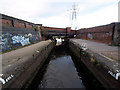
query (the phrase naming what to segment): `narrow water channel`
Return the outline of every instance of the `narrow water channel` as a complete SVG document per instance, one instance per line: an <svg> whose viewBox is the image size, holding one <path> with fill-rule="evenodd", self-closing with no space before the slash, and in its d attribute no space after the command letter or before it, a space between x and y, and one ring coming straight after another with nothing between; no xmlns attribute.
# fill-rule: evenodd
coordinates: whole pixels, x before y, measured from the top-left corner
<svg viewBox="0 0 120 90"><path fill-rule="evenodd" d="M65 51L67 50L63 50L62 47L58 46L57 46L53 52L53 54L51 56L50 61L47 68L42 80L40 84L39 83L39 88L85 88L84 84L83 84L81 79L79 78L82 78L78 76L78 73L76 69L72 60L72 57L69 55L70 54Z"/></svg>
<svg viewBox="0 0 120 90"><path fill-rule="evenodd" d="M46 63L40 72L38 72L37 76L36 76L32 85L30 86L33 87L34 87L38 89L43 88L81 88L85 89L90 88L102 87L102 86L92 75L91 77L91 73L88 72L82 64L81 65L77 63L74 57L70 52L67 47L63 46L56 46L49 57L48 63Z"/></svg>

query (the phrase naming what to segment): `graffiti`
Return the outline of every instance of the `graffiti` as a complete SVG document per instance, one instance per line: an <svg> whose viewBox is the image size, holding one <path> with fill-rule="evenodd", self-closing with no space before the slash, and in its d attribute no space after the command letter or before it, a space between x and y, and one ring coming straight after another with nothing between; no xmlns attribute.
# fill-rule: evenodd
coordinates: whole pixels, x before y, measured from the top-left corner
<svg viewBox="0 0 120 90"><path fill-rule="evenodd" d="M109 71L108 72L109 74L115 78L116 78L115 74L113 72Z"/></svg>
<svg viewBox="0 0 120 90"><path fill-rule="evenodd" d="M89 32L88 34L88 38L93 39L93 37Z"/></svg>
<svg viewBox="0 0 120 90"><path fill-rule="evenodd" d="M2 32L0 35L0 44L1 48L0 46L1 49L0 54L4 48L5 49L6 49L10 47L9 42L9 38L8 37L12 34L7 33L3 34Z"/></svg>
<svg viewBox="0 0 120 90"><path fill-rule="evenodd" d="M40 53L40 51L38 50L34 50L38 53Z"/></svg>
<svg viewBox="0 0 120 90"><path fill-rule="evenodd" d="M39 39L37 38L39 37L35 37L35 40Z"/></svg>
<svg viewBox="0 0 120 90"><path fill-rule="evenodd" d="M28 37L32 37L32 34L30 33L29 32Z"/></svg>
<svg viewBox="0 0 120 90"><path fill-rule="evenodd" d="M109 71L107 72L117 80L119 79L120 75L120 73L119 72L115 74L113 72Z"/></svg>
<svg viewBox="0 0 120 90"><path fill-rule="evenodd" d="M10 38L7 38L12 36L12 34L8 33L4 33L6 34L0 34L0 45L4 45L8 44L8 39Z"/></svg>
<svg viewBox="0 0 120 90"><path fill-rule="evenodd" d="M106 35L111 36L112 34L112 32L108 32L110 33L106 33Z"/></svg>
<svg viewBox="0 0 120 90"><path fill-rule="evenodd" d="M6 34L1 34L2 37L5 37L11 35L8 33L4 33Z"/></svg>
<svg viewBox="0 0 120 90"><path fill-rule="evenodd" d="M31 33L19 33L17 34L13 32L11 33L7 32L4 32L0 33L0 46L1 50L0 53L6 51L10 49L17 48L21 46L24 46L32 43L33 42L34 43L38 41L39 39L36 33L36 35L35 35Z"/></svg>
<svg viewBox="0 0 120 90"><path fill-rule="evenodd" d="M8 39L7 38L1 39L3 38L0 38L1 40L0 45L4 45L8 43Z"/></svg>
<svg viewBox="0 0 120 90"><path fill-rule="evenodd" d="M87 50L87 43L82 43L81 47L84 51Z"/></svg>
<svg viewBox="0 0 120 90"><path fill-rule="evenodd" d="M12 77L13 79L13 75L12 74L5 79L2 78L3 74L0 74L0 81L4 84L6 84Z"/></svg>
<svg viewBox="0 0 120 90"><path fill-rule="evenodd" d="M0 41L1 49L5 49L5 48L10 46L6 44L8 44L8 38L2 38L0 35Z"/></svg>
<svg viewBox="0 0 120 90"><path fill-rule="evenodd" d="M29 34L25 34L25 37L32 37L33 36L30 32Z"/></svg>
<svg viewBox="0 0 120 90"><path fill-rule="evenodd" d="M12 37L13 43L14 44L20 43L22 46L30 44L29 39L30 38L26 38L23 36L18 36L16 35Z"/></svg>

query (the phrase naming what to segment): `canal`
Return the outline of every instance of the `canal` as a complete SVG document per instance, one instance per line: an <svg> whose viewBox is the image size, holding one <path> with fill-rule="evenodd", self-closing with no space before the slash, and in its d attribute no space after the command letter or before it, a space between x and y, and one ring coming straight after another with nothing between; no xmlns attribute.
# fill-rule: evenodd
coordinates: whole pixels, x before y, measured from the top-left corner
<svg viewBox="0 0 120 90"><path fill-rule="evenodd" d="M85 89L94 88L103 88L103 87L91 73L92 72L89 72L87 68L86 68L82 62L81 63L77 62L76 58L70 51L68 47L69 46L59 45L61 46L56 46L53 50L51 54L49 56L46 62L39 71L34 79L31 84L29 88L34 88L38 89L43 88L81 88Z"/></svg>

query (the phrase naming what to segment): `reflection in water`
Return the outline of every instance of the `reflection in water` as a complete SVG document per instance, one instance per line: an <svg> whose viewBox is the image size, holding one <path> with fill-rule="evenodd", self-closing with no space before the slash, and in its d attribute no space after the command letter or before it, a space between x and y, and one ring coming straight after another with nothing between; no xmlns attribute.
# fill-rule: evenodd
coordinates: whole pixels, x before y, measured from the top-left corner
<svg viewBox="0 0 120 90"><path fill-rule="evenodd" d="M92 74L85 66L82 62L78 62L76 57L71 53L70 54L69 48L66 48L69 46L60 45L62 46L56 46L44 65L40 69L34 79L29 87L30 88L38 89L43 88L82 88L86 89L93 88L101 88L102 90L104 89L103 87L98 81Z"/></svg>
<svg viewBox="0 0 120 90"><path fill-rule="evenodd" d="M83 84L80 76L78 76L78 74L73 62L71 56L66 54L65 50L63 50L59 47L57 47L57 50L60 50L58 51L57 52L55 48L55 50L51 56L50 61L48 65L47 69L43 77L43 78L40 83L38 87L39 88L85 88L85 86Z"/></svg>
<svg viewBox="0 0 120 90"><path fill-rule="evenodd" d="M47 70L43 78L43 81L42 79L40 86L39 84L39 88L84 88L84 86L82 82L83 81L79 79L81 78L79 77L72 61L71 56L65 56L67 55L63 56L62 56L58 58L56 58L51 61L50 62L47 68Z"/></svg>

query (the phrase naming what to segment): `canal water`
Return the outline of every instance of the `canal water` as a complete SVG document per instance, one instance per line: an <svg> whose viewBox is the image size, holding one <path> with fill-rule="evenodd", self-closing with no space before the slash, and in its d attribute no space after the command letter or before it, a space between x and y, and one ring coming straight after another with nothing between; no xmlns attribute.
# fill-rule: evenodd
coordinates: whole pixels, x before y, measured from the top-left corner
<svg viewBox="0 0 120 90"><path fill-rule="evenodd" d="M76 62L76 59L71 52L70 52L68 47L63 45L64 46L60 45L62 46L56 46L49 57L46 64L43 67L38 73L33 82L31 86L32 87L39 89L42 88L81 88L85 89L90 88L97 88L95 87L99 88L103 86L92 76L92 75L85 67L83 64L78 64L80 63Z"/></svg>
<svg viewBox="0 0 120 90"><path fill-rule="evenodd" d="M53 52L53 53L50 58L50 61L47 68L42 80L41 81L38 87L39 88L85 88L84 84L83 84L81 79L79 78L82 78L78 76L78 73L72 60L72 57L69 55L70 54L65 51L67 50L62 50L62 47L58 46L57 46Z"/></svg>

